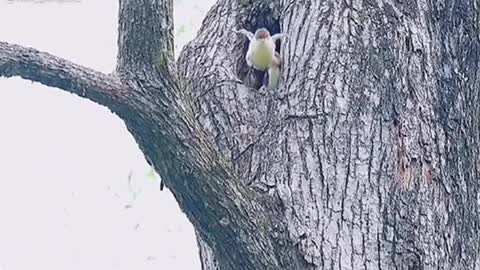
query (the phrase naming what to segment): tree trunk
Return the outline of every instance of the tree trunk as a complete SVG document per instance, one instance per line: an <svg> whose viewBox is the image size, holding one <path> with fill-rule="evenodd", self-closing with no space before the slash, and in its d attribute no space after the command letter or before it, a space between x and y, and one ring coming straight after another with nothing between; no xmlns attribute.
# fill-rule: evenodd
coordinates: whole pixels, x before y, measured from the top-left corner
<svg viewBox="0 0 480 270"><path fill-rule="evenodd" d="M282 0L268 1L220 0L209 13L196 39L184 48L176 67L173 62L172 0L120 0L118 65L116 74L105 75L38 51L0 42L0 76L18 76L70 91L106 106L122 118L147 158L161 176L196 229L204 269L289 269L409 269L480 269L480 239L479 146L480 140L479 5L479 1L429 0L390 1L386 0L353 1L319 0L292 1ZM274 32L282 31L288 37L281 43L282 77L279 90L251 89L245 59L246 39L233 33L233 29L244 28L252 31L263 26Z"/></svg>
<svg viewBox="0 0 480 270"><path fill-rule="evenodd" d="M479 206L479 93L478 70L479 54L478 2L440 1L278 1L273 5L251 4L242 5L242 1L226 0L218 3L209 14L198 36L183 52L180 59L180 70L198 103L198 118L217 146L235 165L246 185L258 192L272 194L280 198L290 238L294 244L292 254L299 251L308 269L480 269ZM287 39L281 47L283 66L281 88L275 92L257 91L244 87L237 79L244 65L245 40L231 33L232 29L244 27L252 31L261 26L286 33ZM208 255L203 269L217 269Z"/></svg>

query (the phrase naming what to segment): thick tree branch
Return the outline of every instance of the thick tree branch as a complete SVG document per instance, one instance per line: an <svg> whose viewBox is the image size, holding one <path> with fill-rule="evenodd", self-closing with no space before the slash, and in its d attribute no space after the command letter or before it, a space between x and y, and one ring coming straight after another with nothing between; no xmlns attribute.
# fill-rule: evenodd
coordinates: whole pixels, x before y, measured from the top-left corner
<svg viewBox="0 0 480 270"><path fill-rule="evenodd" d="M167 70L173 63L174 58L173 33L173 7L172 0L119 0L119 7L118 63L117 70L120 74L136 71L134 70L150 70L155 68L162 73Z"/></svg>
<svg viewBox="0 0 480 270"><path fill-rule="evenodd" d="M102 105L106 106L115 111L121 100L126 98L128 94L127 88L116 78L73 63L65 59L38 50L4 42L0 42L0 77L8 77L19 76L25 79L41 83L47 86L56 87L89 99Z"/></svg>

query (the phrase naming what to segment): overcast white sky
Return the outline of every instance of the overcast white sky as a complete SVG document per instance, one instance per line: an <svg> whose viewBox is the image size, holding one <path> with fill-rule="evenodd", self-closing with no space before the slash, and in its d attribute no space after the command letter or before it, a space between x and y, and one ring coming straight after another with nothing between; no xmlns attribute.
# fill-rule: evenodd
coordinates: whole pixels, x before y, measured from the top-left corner
<svg viewBox="0 0 480 270"><path fill-rule="evenodd" d="M147 269L200 269L198 252L192 227L168 191L159 192L159 179L149 175L150 169L138 147L120 119L101 106L62 91L16 78L8 79L0 78L0 270L65 269L75 270L94 269L116 270ZM118 0L80 0L72 3L50 0L0 0L0 40L37 48L106 73L113 71L116 58L116 49ZM214 0L175 0L176 43L179 48L193 37L201 22Z"/></svg>

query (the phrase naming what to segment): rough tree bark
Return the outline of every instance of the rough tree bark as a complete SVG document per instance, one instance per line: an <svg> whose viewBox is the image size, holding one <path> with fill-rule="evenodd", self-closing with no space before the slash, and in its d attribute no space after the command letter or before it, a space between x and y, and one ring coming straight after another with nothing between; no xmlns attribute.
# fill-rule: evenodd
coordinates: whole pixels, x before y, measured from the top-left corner
<svg viewBox="0 0 480 270"><path fill-rule="evenodd" d="M72 92L106 106L123 119L150 163L154 166L196 229L204 269L480 269L480 195L479 190L480 144L479 2L447 0L361 0L341 1L331 0L273 1L219 0L208 14L196 39L185 47L176 66L173 61L172 0L120 0L118 65L116 74L104 75L47 54L15 45L0 43L0 76L18 76ZM231 33L236 28L254 29L263 25L275 32L282 30L288 37L281 47L283 65L281 86L277 91L255 90L242 83L247 73L243 57L246 46L244 39Z"/></svg>

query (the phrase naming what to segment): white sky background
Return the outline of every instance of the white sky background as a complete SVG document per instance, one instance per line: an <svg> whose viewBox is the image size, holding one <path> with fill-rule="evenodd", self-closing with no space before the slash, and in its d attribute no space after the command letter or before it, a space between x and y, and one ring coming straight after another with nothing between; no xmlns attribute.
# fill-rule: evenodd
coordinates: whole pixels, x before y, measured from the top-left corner
<svg viewBox="0 0 480 270"><path fill-rule="evenodd" d="M159 179L148 176L150 169L133 138L127 131L122 121L105 108L66 92L16 78L10 79L0 78L0 270L47 269L51 270L122 269L200 269L197 247L192 226L181 211L169 191L159 192ZM106 73L113 72L116 59L116 52L118 0L81 0L76 3L61 3L50 0L0 0L0 40L37 48ZM201 21L215 0L174 0L177 53L184 44L193 37Z"/></svg>

